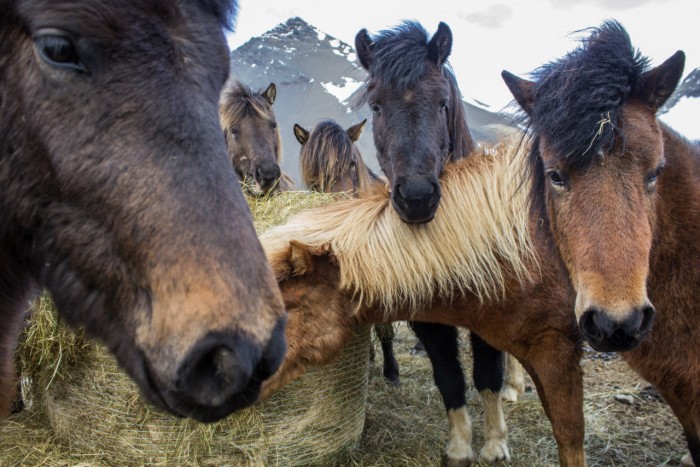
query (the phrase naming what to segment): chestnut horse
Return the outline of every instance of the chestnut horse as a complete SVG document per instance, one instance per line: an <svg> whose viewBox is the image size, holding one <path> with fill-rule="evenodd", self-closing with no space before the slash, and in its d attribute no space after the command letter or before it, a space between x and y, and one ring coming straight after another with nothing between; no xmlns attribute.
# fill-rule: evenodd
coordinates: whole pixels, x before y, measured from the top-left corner
<svg viewBox="0 0 700 467"><path fill-rule="evenodd" d="M274 191L286 191L296 189L289 175L282 172L279 165L282 157L282 145L278 126L272 106L276 98L276 86L272 82L265 90L256 92L240 81L235 80L226 86L222 94L219 109L220 119L232 164L244 186L251 189L254 194L262 194Z"/></svg>
<svg viewBox="0 0 700 467"><path fill-rule="evenodd" d="M531 82L503 72L505 81L525 113L532 136L532 148L527 165L533 181L531 193L531 218L541 220L534 234L546 241L562 262L576 294L574 313L583 334L595 349L619 351L632 368L654 385L681 421L694 464L700 465L700 303L700 246L696 236L700 228L700 149L657 120L655 114L676 88L684 67L684 53L679 51L658 67L649 70L649 61L633 48L628 34L619 23L611 21L594 30L578 49L536 71Z"/></svg>
<svg viewBox="0 0 700 467"><path fill-rule="evenodd" d="M403 222L392 207L387 188L378 187L376 193L357 199L345 200L301 213L287 223L264 233L260 238L279 281L288 312L287 338L291 348L279 371L262 386L265 395L302 373L307 365L323 364L331 360L352 334L353 325L402 320L428 321L470 328L495 347L513 353L529 370L552 424L563 465L584 465L583 449L582 372L579 365L581 336L569 310L575 301L560 262L548 256L547 244L530 235L538 222L529 218L527 208L527 182L522 175L524 156L501 146L496 156L476 154L448 165L441 179L442 200L434 221L416 227ZM468 462L475 458L471 448L471 427L467 411L449 411L450 431L448 463ZM460 457L451 456L459 447ZM498 394L489 394L498 401ZM495 414L485 413L487 419Z"/></svg>
<svg viewBox="0 0 700 467"><path fill-rule="evenodd" d="M469 132L461 96L455 77L447 61L452 49L452 32L444 22L430 39L420 23L408 21L396 28L383 31L372 37L363 29L357 34L355 42L359 60L369 75L358 96L357 104L368 103L373 111L373 132L379 163L391 186L392 205L403 221L410 223L430 222L440 203L440 176L446 164L468 156L476 147ZM432 364L436 383L440 389L448 415L466 410L466 385L458 359L457 330L437 323L416 323L409 324L425 347ZM504 355L472 332L470 336L474 361L474 382L485 403L495 400L492 393L499 393L503 389ZM486 431L490 440L481 453L485 460L509 459L505 420L502 416L487 420ZM509 383L506 398L513 400L524 386L522 368L512 359ZM502 413L500 405L486 413Z"/></svg>
<svg viewBox="0 0 700 467"><path fill-rule="evenodd" d="M7 0L0 3L0 314L0 417L6 416L17 391L13 356L30 298L43 287L49 290L62 318L104 342L150 402L177 415L211 422L257 400L262 381L276 370L284 355L284 306L275 280L255 233L251 216L229 164L217 115L217 103L229 69L228 50L222 28L229 27L236 6L231 1Z"/></svg>

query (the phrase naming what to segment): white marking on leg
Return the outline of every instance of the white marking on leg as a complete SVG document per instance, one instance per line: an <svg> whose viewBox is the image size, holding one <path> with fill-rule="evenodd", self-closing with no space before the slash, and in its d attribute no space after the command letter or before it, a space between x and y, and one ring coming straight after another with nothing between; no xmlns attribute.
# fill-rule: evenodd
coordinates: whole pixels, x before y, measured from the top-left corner
<svg viewBox="0 0 700 467"><path fill-rule="evenodd" d="M501 393L501 397L504 401L511 402L517 402L520 395L524 392L525 386L525 370L516 358L509 354L506 354L505 363L505 376L504 385Z"/></svg>
<svg viewBox="0 0 700 467"><path fill-rule="evenodd" d="M503 460L510 461L510 455L507 443L507 428L502 409L501 395L489 390L485 390L480 392L484 414L484 445L480 452L481 459L487 462L494 462Z"/></svg>
<svg viewBox="0 0 700 467"><path fill-rule="evenodd" d="M447 414L448 420L448 442L446 447L447 465L451 467L456 466L469 465L474 459L474 454L471 446L472 436L472 427L470 418L465 405L459 408L448 410Z"/></svg>

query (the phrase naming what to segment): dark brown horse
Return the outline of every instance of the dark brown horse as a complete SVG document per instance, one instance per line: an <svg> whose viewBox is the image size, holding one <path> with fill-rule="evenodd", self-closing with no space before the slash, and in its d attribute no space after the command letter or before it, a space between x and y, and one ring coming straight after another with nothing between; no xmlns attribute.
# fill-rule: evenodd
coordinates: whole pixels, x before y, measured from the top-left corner
<svg viewBox="0 0 700 467"><path fill-rule="evenodd" d="M534 72L534 81L523 80L505 71L503 77L526 115L533 137L528 169L533 180L531 194L531 217L541 222L536 234L551 244L564 265L576 295L574 312L582 333L595 349L620 351L630 366L656 387L681 421L694 463L700 465L700 311L700 244L696 238L700 227L700 149L657 120L654 114L673 92L682 74L685 56L680 50L657 68L649 69L649 61L633 48L625 30L617 22L606 22L586 39L580 48Z"/></svg>
<svg viewBox="0 0 700 467"><path fill-rule="evenodd" d="M427 31L418 23L409 21L395 28L383 31L372 37L363 29L357 34L355 42L360 63L369 72L357 104L368 102L373 111L374 140L380 165L389 180L393 207L406 223L419 223L431 221L439 205L441 188L438 179L447 164L468 156L475 148L467 123L460 91L447 61L452 50L452 34L445 22L440 24L435 34L429 38ZM457 356L457 331L437 323L410 322L410 326L423 344L433 366L435 379L448 412L466 410L466 385ZM503 388L504 354L491 347L475 333L470 333L474 362L474 383L479 392L500 393ZM505 424L502 416L487 419L486 432L490 441L481 453L485 460L507 459L509 455L506 442ZM514 363L512 375L521 374L520 378L511 378L512 387L523 387L522 367ZM518 391L512 388L507 398L517 398ZM501 413L500 406L486 412ZM491 403L495 398L490 394L484 401Z"/></svg>
<svg viewBox="0 0 700 467"><path fill-rule="evenodd" d="M368 77L359 95L357 105L368 103L373 113L373 132L378 161L391 186L392 204L404 222L417 223L430 221L434 216L440 200L440 188L438 180L447 162L459 159L469 154L475 147L467 126L460 91L447 61L452 47L452 32L445 23L440 23L437 31L429 41L426 30L417 22L406 22L399 27L383 31L372 37L363 29L357 35L355 41L358 57L362 65L368 72Z"/></svg>
<svg viewBox="0 0 700 467"><path fill-rule="evenodd" d="M290 190L295 188L291 178L282 172L279 166L282 156L282 145L274 111L272 106L276 98L276 86L272 82L265 90L256 92L242 82L234 80L231 84L227 85L222 95L219 107L220 119L232 164L241 181L255 193L259 194L277 190Z"/></svg>
<svg viewBox="0 0 700 467"><path fill-rule="evenodd" d="M310 132L298 124L294 124L294 133L301 146L299 158L300 174L303 182L310 190L322 192L337 192L348 191L356 194L369 189L376 183L386 183L366 165L355 143L359 138L367 121L365 120L345 130L333 120L323 120Z"/></svg>
<svg viewBox="0 0 700 467"><path fill-rule="evenodd" d="M0 297L0 416L6 415L16 389L12 357L29 300L42 286L49 290L62 318L105 342L150 401L172 413L205 421L217 420L257 399L261 382L277 368L284 355L284 305L254 230L251 217L228 161L217 114L217 103L229 69L228 50L222 28L229 26L235 3L221 0L195 1L7 0L0 3Z"/></svg>

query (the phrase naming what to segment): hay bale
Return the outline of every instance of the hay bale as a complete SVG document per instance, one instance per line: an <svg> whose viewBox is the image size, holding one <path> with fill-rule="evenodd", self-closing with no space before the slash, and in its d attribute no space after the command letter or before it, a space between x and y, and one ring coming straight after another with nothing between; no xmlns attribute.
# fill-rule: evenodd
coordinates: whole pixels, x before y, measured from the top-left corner
<svg viewBox="0 0 700 467"><path fill-rule="evenodd" d="M120 465L135 464L220 465L261 464L307 465L329 463L345 450L354 447L360 439L364 425L370 334L368 327L358 329L355 337L334 363L322 368L315 368L265 401L214 424L206 424L180 419L158 411L140 397L137 387L118 366L114 359L103 346L85 341L58 323L55 330L65 341L51 338L45 341L53 348L59 346L64 355L70 350L71 358L52 358L58 367L44 366L24 367L27 397L31 406L28 410L41 415L55 440L73 460L116 463ZM50 329L56 322L55 314L44 297L34 316L30 329ZM41 342L26 342L24 348L39 349ZM65 344L78 341L82 345L78 348ZM17 456L27 456L20 450L12 449ZM38 332L28 334L38 338Z"/></svg>
<svg viewBox="0 0 700 467"><path fill-rule="evenodd" d="M104 347L86 339L81 331L73 332L60 324L49 298L43 297L37 303L19 353L28 410L0 426L0 464L30 464L38 461L64 465L74 463L213 465L270 464L296 465L327 464L360 441L364 425L367 390L370 333L368 327L357 329L355 337L331 365L310 369L304 376L264 401L214 424L204 424L176 418L156 410L142 399L135 385L122 371ZM338 195L328 195L290 192L249 200L259 231L281 222L296 211L337 199Z"/></svg>

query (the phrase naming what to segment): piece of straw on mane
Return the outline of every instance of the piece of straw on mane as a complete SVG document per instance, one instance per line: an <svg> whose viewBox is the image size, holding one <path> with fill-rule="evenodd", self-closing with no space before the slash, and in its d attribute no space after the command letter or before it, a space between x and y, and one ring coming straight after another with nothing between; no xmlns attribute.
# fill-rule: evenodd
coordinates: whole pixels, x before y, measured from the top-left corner
<svg viewBox="0 0 700 467"><path fill-rule="evenodd" d="M441 179L442 197L434 220L425 224L407 224L401 221L390 204L389 193L382 187L357 199L345 200L299 213L284 224L271 229L261 236L261 241L279 280L289 274L287 262L292 240L317 248L329 248L337 258L340 270L340 288L355 293L361 304L382 306L387 311L399 306L415 310L437 296L449 300L455 292L471 292L482 300L505 295L506 274L514 275L519 281L531 280L528 265L536 260L529 233L527 201L528 187L522 172L525 144L504 143L486 150L480 149L469 157L449 165Z"/></svg>

